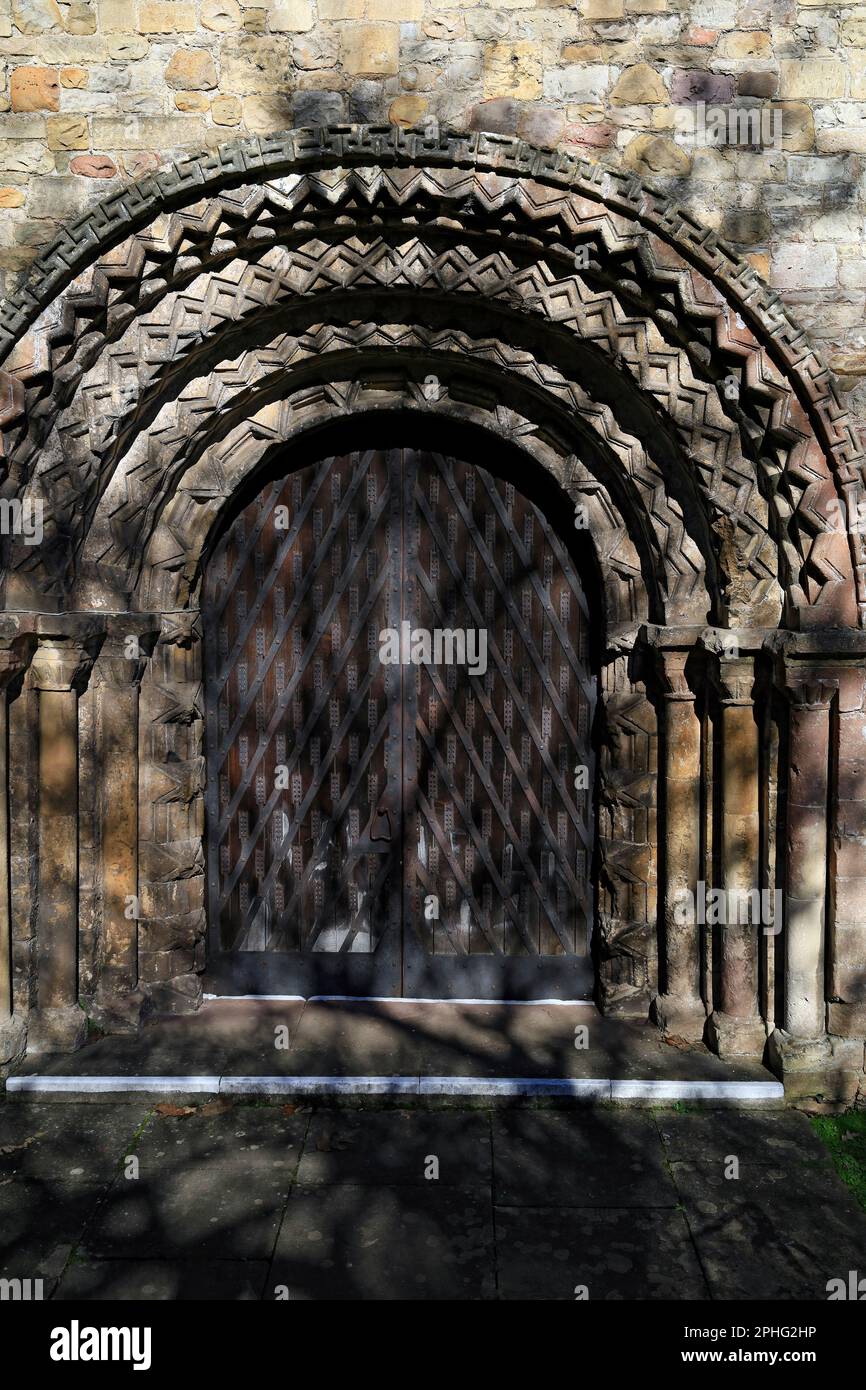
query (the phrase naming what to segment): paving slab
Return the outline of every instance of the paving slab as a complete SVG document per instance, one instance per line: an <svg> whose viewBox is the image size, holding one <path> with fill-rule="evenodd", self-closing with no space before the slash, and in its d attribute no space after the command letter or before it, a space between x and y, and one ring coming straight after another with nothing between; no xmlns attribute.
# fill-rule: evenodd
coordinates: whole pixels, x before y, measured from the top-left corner
<svg viewBox="0 0 866 1390"><path fill-rule="evenodd" d="M816 1133L806 1115L791 1109L768 1113L716 1109L679 1113L671 1109L659 1113L657 1125L670 1160L721 1161L729 1155L734 1155L754 1166L774 1166L807 1162L831 1165L829 1152Z"/></svg>
<svg viewBox="0 0 866 1390"><path fill-rule="evenodd" d="M268 1276L269 1262L217 1260L206 1261L96 1260L78 1258L68 1265L52 1297L61 1301L91 1301L108 1300L131 1301L179 1301L196 1300L247 1301L260 1299Z"/></svg>
<svg viewBox="0 0 866 1390"><path fill-rule="evenodd" d="M370 1097L357 1108L219 1103L182 1115L149 1113L140 1106L0 1105L0 1129L14 1165L0 1176L0 1277L44 1280L45 1298L272 1299L278 1295L304 1299L571 1299L584 1283L591 1298L825 1299L828 1280L866 1269L866 1216L842 1182L804 1115L791 1113L624 1110L612 1105L568 1111L475 1109L432 1111L386 1106ZM122 1161L133 1149L139 1177L123 1177ZM739 1178L724 1177L731 1154L739 1158Z"/></svg>
<svg viewBox="0 0 866 1390"><path fill-rule="evenodd" d="M643 1211L622 1207L593 1210L558 1207L497 1206L495 1213L498 1284L498 1297L510 1300L618 1300L679 1299L702 1300L710 1296L682 1211Z"/></svg>
<svg viewBox="0 0 866 1390"><path fill-rule="evenodd" d="M144 1134L137 1152L138 1177L118 1177L84 1236L83 1247L91 1257L135 1255L149 1258L196 1259L225 1258L264 1260L272 1254L282 1212L298 1163L307 1117L285 1117L279 1109L240 1106L215 1116L158 1117Z"/></svg>
<svg viewBox="0 0 866 1390"><path fill-rule="evenodd" d="M830 1277L847 1276L848 1270L866 1268L866 1215L831 1166L786 1161L777 1165L741 1163L738 1179L726 1178L724 1162L674 1162L670 1169L714 1297L754 1299L826 1299L826 1282Z"/></svg>
<svg viewBox="0 0 866 1390"><path fill-rule="evenodd" d="M620 1207L674 1207L679 1199L669 1173L653 1116L648 1112L599 1108L561 1112L516 1111L493 1115L494 1197L497 1206Z"/></svg>
<svg viewBox="0 0 866 1390"><path fill-rule="evenodd" d="M87 1104L72 1104L62 1107L24 1104L0 1106L0 1181L13 1173L36 1179L89 1184L112 1181L122 1158L152 1113L146 1105L120 1105L98 1110Z"/></svg>
<svg viewBox="0 0 866 1390"><path fill-rule="evenodd" d="M202 1165L228 1156L246 1171L271 1172L288 1185L292 1180L300 1158L302 1144L309 1121L309 1113L286 1115L281 1107L218 1102L228 1106L214 1115L201 1108L190 1115L155 1114L152 1122L143 1133L136 1149L142 1174L151 1176L163 1170L175 1170Z"/></svg>
<svg viewBox="0 0 866 1390"><path fill-rule="evenodd" d="M433 1113L390 1110L378 1113L320 1112L313 1117L297 1176L298 1186L335 1185L370 1186L424 1186L435 1180L426 1175L434 1170L439 1186L486 1188L489 1192L492 1168L492 1155L489 1117L483 1113Z"/></svg>
<svg viewBox="0 0 866 1390"><path fill-rule="evenodd" d="M375 1188L345 1186L295 1189L288 1203L265 1296L272 1298L274 1289L284 1285L291 1300L477 1300L495 1297L495 1263L493 1225L489 1193L469 1193L428 1182L424 1188L408 1186Z"/></svg>
<svg viewBox="0 0 866 1390"><path fill-rule="evenodd" d="M0 1277L30 1279L43 1278L46 1282L46 1293L60 1275L71 1253L78 1243L87 1223L106 1194L107 1184L77 1181L70 1183L25 1178L18 1176L0 1182Z"/></svg>

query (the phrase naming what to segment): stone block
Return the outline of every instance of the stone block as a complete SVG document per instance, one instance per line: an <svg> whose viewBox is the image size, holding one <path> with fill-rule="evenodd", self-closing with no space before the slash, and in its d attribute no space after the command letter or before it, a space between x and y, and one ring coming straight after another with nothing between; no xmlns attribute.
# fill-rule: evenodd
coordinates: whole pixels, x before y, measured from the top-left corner
<svg viewBox="0 0 866 1390"><path fill-rule="evenodd" d="M197 25L194 5L177 0L148 0L140 5L138 27L143 34L167 34L179 32L191 33L195 32Z"/></svg>
<svg viewBox="0 0 866 1390"><path fill-rule="evenodd" d="M177 110L181 112L193 112L204 113L210 109L210 101L207 93L194 91L188 92L178 92L175 96L175 105Z"/></svg>
<svg viewBox="0 0 866 1390"><path fill-rule="evenodd" d="M121 38L111 41L108 46L108 56L115 62L127 64L138 62L145 58L149 51L150 46L148 40L142 37L137 36L128 38Z"/></svg>
<svg viewBox="0 0 866 1390"><path fill-rule="evenodd" d="M93 118L93 144L103 149L114 150L159 150L170 151L184 146L203 145L205 130L202 120L193 116L179 114L175 116L131 116L127 119L97 116Z"/></svg>
<svg viewBox="0 0 866 1390"><path fill-rule="evenodd" d="M570 64L566 66L546 71L543 76L543 93L546 98L557 101L569 100L604 103L610 82L610 67L599 64Z"/></svg>
<svg viewBox="0 0 866 1390"><path fill-rule="evenodd" d="M542 66L537 45L529 41L495 43L484 49L483 62L483 89L485 97L508 97L514 100L531 100L542 96Z"/></svg>
<svg viewBox="0 0 866 1390"><path fill-rule="evenodd" d="M389 107L389 118L391 122L406 128L411 128L422 122L429 109L429 100L424 96L417 93L406 93L395 99Z"/></svg>
<svg viewBox="0 0 866 1390"><path fill-rule="evenodd" d="M242 27L242 12L237 0L203 0L200 12L201 23L208 30L221 33L233 31Z"/></svg>
<svg viewBox="0 0 866 1390"><path fill-rule="evenodd" d="M610 100L613 105L617 106L665 103L669 102L669 93L660 75L648 63L641 63L624 70L610 94Z"/></svg>
<svg viewBox="0 0 866 1390"><path fill-rule="evenodd" d="M60 30L64 28L62 12L55 0L12 0L12 18L15 26L22 35L39 35L54 29Z"/></svg>
<svg viewBox="0 0 866 1390"><path fill-rule="evenodd" d="M680 70L674 73L671 86L671 99L676 104L691 105L702 101L710 105L723 105L733 100L733 76L693 69L691 70Z"/></svg>
<svg viewBox="0 0 866 1390"><path fill-rule="evenodd" d="M259 134L267 134L292 127L292 111L290 98L286 96L276 96L271 98L251 97L242 102L243 122L249 131Z"/></svg>
<svg viewBox="0 0 866 1390"><path fill-rule="evenodd" d="M236 97L222 95L213 99L211 106L211 115L215 124L225 126L234 126L240 124L242 113L241 101Z"/></svg>
<svg viewBox="0 0 866 1390"><path fill-rule="evenodd" d="M118 171L116 166L112 160L106 156L100 155L83 155L72 159L69 166L72 173L86 177L104 179L114 177Z"/></svg>
<svg viewBox="0 0 866 1390"><path fill-rule="evenodd" d="M469 129L479 131L487 131L498 134L516 134L522 108L518 102L508 98L495 98L480 103L471 108L469 115Z"/></svg>
<svg viewBox="0 0 866 1390"><path fill-rule="evenodd" d="M137 30L135 0L96 0L96 7L99 31L103 34L116 33L133 34Z"/></svg>
<svg viewBox="0 0 866 1390"><path fill-rule="evenodd" d="M306 32L313 28L315 21L312 0L283 0L268 14L268 27L273 32Z"/></svg>
<svg viewBox="0 0 866 1390"><path fill-rule="evenodd" d="M165 80L168 86L174 90L195 91L214 88L217 84L217 73L211 53L205 49L193 49L179 48L173 54L165 70Z"/></svg>
<svg viewBox="0 0 866 1390"><path fill-rule="evenodd" d="M57 69L32 66L22 66L12 69L9 86L12 111L25 112L44 110L58 112L60 105L60 81Z"/></svg>
<svg viewBox="0 0 866 1390"><path fill-rule="evenodd" d="M366 9L366 18L375 21L389 21L399 23L420 22L424 17L424 0L367 0Z"/></svg>
<svg viewBox="0 0 866 1390"><path fill-rule="evenodd" d="M75 150L86 150L89 146L88 122L85 116L53 116L46 121L48 149L56 151Z"/></svg>
<svg viewBox="0 0 866 1390"><path fill-rule="evenodd" d="M748 70L737 75L737 94L741 97L752 97L764 100L776 96L778 92L779 80L775 72L765 70L759 71Z"/></svg>
<svg viewBox="0 0 866 1390"><path fill-rule="evenodd" d="M814 101L838 98L845 95L848 70L846 63L831 59L815 58L782 60L780 64L780 92L783 99L802 99Z"/></svg>
<svg viewBox="0 0 866 1390"><path fill-rule="evenodd" d="M782 242L772 247L770 281L773 286L782 290L798 290L827 288L835 283L838 259L837 253L833 247L819 246L804 242Z"/></svg>
<svg viewBox="0 0 866 1390"><path fill-rule="evenodd" d="M379 75L396 74L399 69L399 29L395 25L364 23L340 31L340 50L341 62L348 73L356 75Z"/></svg>
<svg viewBox="0 0 866 1390"><path fill-rule="evenodd" d="M718 57L739 60L751 58L762 58L773 57L773 44L771 34L764 31L733 31L721 35L716 51Z"/></svg>
<svg viewBox="0 0 866 1390"><path fill-rule="evenodd" d="M293 124L298 127L315 127L339 123L345 120L345 96L339 91L302 91L295 94L293 101Z"/></svg>
<svg viewBox="0 0 866 1390"><path fill-rule="evenodd" d="M86 0L73 0L66 12L65 27L68 33L74 35L90 35L95 33L97 28L96 13L93 5Z"/></svg>
<svg viewBox="0 0 866 1390"><path fill-rule="evenodd" d="M688 152L669 139L659 135L642 134L631 141L623 153L623 166L647 178L659 175L682 177L687 176L691 168L691 158Z"/></svg>
<svg viewBox="0 0 866 1390"><path fill-rule="evenodd" d="M333 20L354 20L363 19L365 12L365 0L318 0L318 12L320 19L328 21Z"/></svg>
<svg viewBox="0 0 866 1390"><path fill-rule="evenodd" d="M245 37L224 47L221 65L221 86L240 97L256 95L272 98L291 89L288 40L276 36L264 37Z"/></svg>
<svg viewBox="0 0 866 1390"><path fill-rule="evenodd" d="M782 102L781 106L783 126L783 149L789 152L801 152L813 149L815 145L815 131L814 118L811 108L805 103Z"/></svg>

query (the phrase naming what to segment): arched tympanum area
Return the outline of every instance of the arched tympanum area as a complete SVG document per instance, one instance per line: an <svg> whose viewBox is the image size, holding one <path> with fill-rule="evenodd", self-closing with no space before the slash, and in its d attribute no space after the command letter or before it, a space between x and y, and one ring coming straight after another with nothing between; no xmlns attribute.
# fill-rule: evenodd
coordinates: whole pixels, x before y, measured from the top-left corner
<svg viewBox="0 0 866 1390"><path fill-rule="evenodd" d="M48 249L0 321L0 406L8 515L2 623L12 802L1 926L6 1052L78 1039L81 997L106 1027L135 1027L145 1007L196 1008L207 963L202 583L215 538L276 477L363 449L434 451L545 494L541 513L582 552L597 684L593 938L596 996L605 1011L653 1017L668 1034L707 1039L724 1054L772 1055L786 1075L861 1074L866 1020L858 901L866 875L861 768L865 591L860 514L863 462L831 378L779 300L729 248L633 177L495 135L429 138L399 130L347 127L237 143L152 176L107 200ZM707 893L725 897L728 921L706 910ZM768 922L762 908L778 888L781 912Z"/></svg>

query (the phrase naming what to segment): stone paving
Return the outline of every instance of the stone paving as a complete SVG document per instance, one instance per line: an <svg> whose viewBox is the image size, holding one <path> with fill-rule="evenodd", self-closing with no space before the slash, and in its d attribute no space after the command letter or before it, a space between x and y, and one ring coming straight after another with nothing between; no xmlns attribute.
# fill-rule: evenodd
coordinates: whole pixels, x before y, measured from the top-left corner
<svg viewBox="0 0 866 1390"><path fill-rule="evenodd" d="M28 1057L18 1074L50 1077L161 1076L422 1076L498 1078L601 1078L700 1081L773 1081L772 1074L754 1059L722 1060L700 1044L670 1046L651 1023L603 1017L594 1006L457 1002L223 999L207 1001L193 1016L157 1016L135 1036L105 1036L72 1053ZM576 1046L576 1030L586 1029L585 1046ZM281 1032L284 1045L275 1045Z"/></svg>
<svg viewBox="0 0 866 1390"><path fill-rule="evenodd" d="M176 1116L143 1104L7 1103L0 1105L0 1278L43 1278L44 1296L59 1299L574 1299L584 1286L590 1299L826 1299L826 1280L866 1268L866 1216L836 1175L826 1151L802 1113L786 1111L578 1108L398 1109L377 1105L335 1109L216 1101ZM725 1177L737 1158L739 1178Z"/></svg>

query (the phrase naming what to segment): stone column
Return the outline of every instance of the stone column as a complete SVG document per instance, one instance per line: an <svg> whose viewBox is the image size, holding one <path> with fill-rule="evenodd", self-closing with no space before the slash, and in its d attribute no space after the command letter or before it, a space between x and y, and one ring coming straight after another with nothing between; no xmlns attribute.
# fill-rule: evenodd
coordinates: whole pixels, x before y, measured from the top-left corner
<svg viewBox="0 0 866 1390"><path fill-rule="evenodd" d="M828 925L829 790L831 706L840 682L831 671L811 663L781 660L778 679L790 702L788 753L788 788L786 845L783 1027L775 1029L770 1041L770 1061L784 1082L787 1096L796 1097L832 1090L829 1078L834 1069L844 1070L845 1056L834 1057L834 1049L826 1034L825 959Z"/></svg>
<svg viewBox="0 0 866 1390"><path fill-rule="evenodd" d="M654 643L654 658L661 686L663 765L665 819L659 835L663 838L665 875L662 901L664 958L660 962L664 991L653 1000L653 1015L664 1034L700 1042L706 1025L706 1011L701 997L700 978L701 927L696 918L697 888L700 871L701 837L701 724L695 706L695 693L685 673L699 631L661 629L646 629L647 639Z"/></svg>
<svg viewBox="0 0 866 1390"><path fill-rule="evenodd" d="M148 616L126 614L109 617L105 639L94 667L91 683L96 701L96 750L98 875L101 902L100 925L99 980L93 1007L94 1018L108 1031L134 1030L140 1021L144 997L138 986L138 934L140 914L138 875L138 788L139 684L159 634L159 623Z"/></svg>
<svg viewBox="0 0 866 1390"><path fill-rule="evenodd" d="M78 1006L77 957L78 905L78 696L86 684L102 638L103 620L71 615L38 618L37 626L38 646L33 658L33 680L39 695L39 763L37 954L37 1009L31 1018L27 1044L33 1051L70 1050L81 1043L85 1030L85 1016Z"/></svg>
<svg viewBox="0 0 866 1390"><path fill-rule="evenodd" d="M722 889L720 1005L710 1016L707 1038L720 1056L762 1055L767 1031L759 1013L758 990L760 915L754 911L754 892L760 893L760 858L759 729L754 710L755 653L747 649L751 634L708 629L701 641L712 659L711 668L721 711L721 796L720 861ZM707 921L712 926L712 917L708 908Z"/></svg>
<svg viewBox="0 0 866 1390"><path fill-rule="evenodd" d="M24 1022L16 1024L13 1018L12 967L12 923L10 891L9 835L9 805L10 785L8 755L7 693L10 683L28 666L36 639L30 634L20 632L18 620L7 618L0 629L0 1065L7 1062L24 1048Z"/></svg>
<svg viewBox="0 0 866 1390"><path fill-rule="evenodd" d="M817 671L787 670L785 688L791 702L789 730L787 826L786 833L786 901L784 1029L791 1035L813 1039L825 1033L824 940L827 887L830 708L838 682Z"/></svg>

